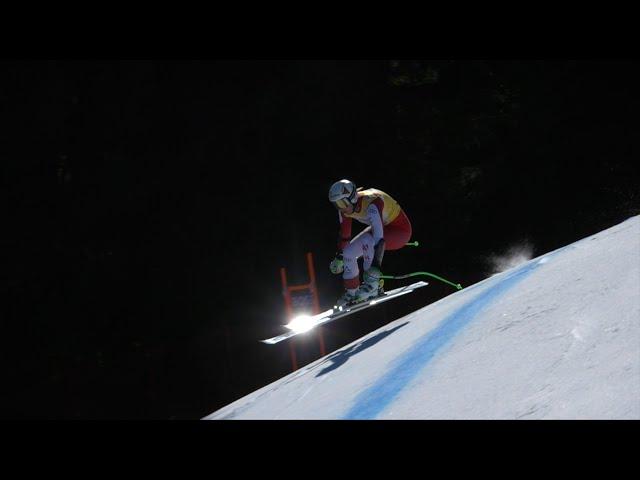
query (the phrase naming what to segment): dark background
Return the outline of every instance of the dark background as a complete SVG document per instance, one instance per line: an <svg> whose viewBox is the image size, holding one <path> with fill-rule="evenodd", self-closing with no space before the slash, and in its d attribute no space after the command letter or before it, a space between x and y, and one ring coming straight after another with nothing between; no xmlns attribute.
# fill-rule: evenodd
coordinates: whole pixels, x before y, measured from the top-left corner
<svg viewBox="0 0 640 480"><path fill-rule="evenodd" d="M322 308L329 308L341 292L340 279L329 274L327 266L335 251L337 213L327 200L327 189L336 179L349 178L359 186L380 188L395 197L408 214L421 247L386 253L383 268L388 275L426 270L468 286L491 274L490 257L522 244L532 245L536 256L588 236L639 213L637 153L639 63L620 60L373 60L133 61L0 61L0 143L6 209L3 242L3 282L8 293L2 324L2 419L197 419L291 372L288 343L266 346L258 340L281 333L285 315L278 268L287 267L291 283L306 283L305 252L314 253ZM405 298L322 328L330 352L395 319L454 292L451 287L432 281L430 286ZM319 358L316 336L295 341L300 366Z"/></svg>

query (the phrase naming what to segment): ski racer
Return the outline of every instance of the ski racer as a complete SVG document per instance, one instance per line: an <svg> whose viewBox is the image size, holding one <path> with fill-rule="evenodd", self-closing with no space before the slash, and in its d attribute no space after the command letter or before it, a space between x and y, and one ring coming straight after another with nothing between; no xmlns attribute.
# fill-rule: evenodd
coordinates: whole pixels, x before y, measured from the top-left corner
<svg viewBox="0 0 640 480"><path fill-rule="evenodd" d="M409 219L396 200L383 191L372 188L367 189L357 188L351 180L343 179L331 185L328 195L330 201L338 210L340 224L337 254L330 264L330 271L334 274L342 274L345 292L337 301L336 306L362 302L381 294L383 281L381 267L383 257L385 250L397 250L406 245L412 235L412 228ZM354 219L368 226L351 240L352 219ZM358 257L363 257L363 281L360 285L360 274L358 264Z"/></svg>

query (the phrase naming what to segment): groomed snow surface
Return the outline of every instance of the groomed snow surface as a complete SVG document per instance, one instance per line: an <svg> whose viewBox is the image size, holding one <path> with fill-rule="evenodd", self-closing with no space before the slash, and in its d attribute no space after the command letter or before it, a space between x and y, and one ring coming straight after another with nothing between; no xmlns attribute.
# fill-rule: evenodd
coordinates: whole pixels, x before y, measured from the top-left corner
<svg viewBox="0 0 640 480"><path fill-rule="evenodd" d="M287 376L248 395L209 415L204 419L640 419L640 217L633 218L597 234L504 271L395 321Z"/></svg>

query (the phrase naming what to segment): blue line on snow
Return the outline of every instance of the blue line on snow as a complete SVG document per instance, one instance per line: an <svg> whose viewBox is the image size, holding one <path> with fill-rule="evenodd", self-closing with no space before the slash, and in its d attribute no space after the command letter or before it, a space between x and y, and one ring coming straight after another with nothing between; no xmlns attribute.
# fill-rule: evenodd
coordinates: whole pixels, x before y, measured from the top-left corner
<svg viewBox="0 0 640 480"><path fill-rule="evenodd" d="M451 314L437 327L423 338L396 362L396 365L368 389L360 393L349 411L344 415L343 419L372 419L382 412L431 360L437 352L468 324L487 306L533 272L543 262L539 260L525 265L483 292L459 309ZM546 256L545 261L551 257Z"/></svg>

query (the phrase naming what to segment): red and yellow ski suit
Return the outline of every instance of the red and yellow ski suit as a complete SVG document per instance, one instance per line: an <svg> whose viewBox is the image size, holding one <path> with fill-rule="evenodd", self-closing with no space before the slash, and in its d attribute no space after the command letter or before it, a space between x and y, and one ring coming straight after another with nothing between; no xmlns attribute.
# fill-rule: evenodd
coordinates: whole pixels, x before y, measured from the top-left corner
<svg viewBox="0 0 640 480"><path fill-rule="evenodd" d="M364 259L363 268L367 271L371 266L373 259L374 247L380 239L385 239L385 251L401 249L411 239L412 229L411 224L407 216L398 203L388 194L380 190L371 188L357 192L357 201L352 213L339 212L340 227L338 243L338 250L342 251L345 267L343 275L345 288L356 288L359 284L359 272L357 264L357 260L361 255ZM368 226L359 234L351 240L352 225L353 219Z"/></svg>

